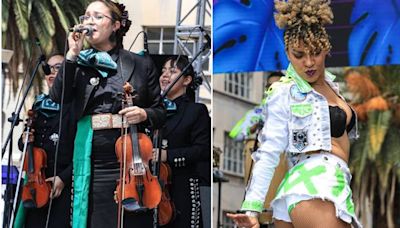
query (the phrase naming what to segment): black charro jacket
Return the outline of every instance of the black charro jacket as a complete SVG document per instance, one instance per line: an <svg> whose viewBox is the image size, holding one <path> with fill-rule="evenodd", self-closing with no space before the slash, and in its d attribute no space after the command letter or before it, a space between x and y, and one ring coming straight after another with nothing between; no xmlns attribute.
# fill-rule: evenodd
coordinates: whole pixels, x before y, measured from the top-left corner
<svg viewBox="0 0 400 228"><path fill-rule="evenodd" d="M167 157L167 161L171 167L173 175L186 175L200 179L201 185L208 186L210 185L211 165L211 120L209 116L207 108L204 104L191 102L189 98L185 96L178 97L180 98L175 99L178 109L176 113L168 117L162 133L164 138L168 140Z"/></svg>
<svg viewBox="0 0 400 228"><path fill-rule="evenodd" d="M146 111L148 119L144 124L153 128L158 128L162 126L165 121L165 110L161 104L160 99L160 89L158 79L157 71L151 58L140 56L125 50L119 48L118 53L117 69L118 73L122 75L124 81L128 81L134 88L137 92L138 96L135 100L135 105L141 107ZM96 77L101 78L100 74L92 68L79 65L75 62L66 60L59 72L50 91L50 97L56 102L61 102L61 98L63 82L65 82L65 88L64 103L72 102L72 106L75 111L76 120L78 120L84 115L86 107L96 85L90 84L90 79ZM63 81L63 71L65 68L65 81Z"/></svg>

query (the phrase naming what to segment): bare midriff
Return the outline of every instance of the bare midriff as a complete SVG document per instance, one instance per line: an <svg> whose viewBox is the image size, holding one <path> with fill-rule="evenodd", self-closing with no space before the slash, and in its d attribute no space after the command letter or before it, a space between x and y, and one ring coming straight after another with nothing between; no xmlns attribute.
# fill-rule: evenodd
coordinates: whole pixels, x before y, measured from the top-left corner
<svg viewBox="0 0 400 228"><path fill-rule="evenodd" d="M349 157L350 144L349 139L347 135L347 132L345 132L341 137L337 138L332 137L331 141L332 145L332 149L331 151L333 155L337 156L343 160L347 163L348 163ZM319 151L311 151L305 153L307 154L314 154L322 152L318 150Z"/></svg>

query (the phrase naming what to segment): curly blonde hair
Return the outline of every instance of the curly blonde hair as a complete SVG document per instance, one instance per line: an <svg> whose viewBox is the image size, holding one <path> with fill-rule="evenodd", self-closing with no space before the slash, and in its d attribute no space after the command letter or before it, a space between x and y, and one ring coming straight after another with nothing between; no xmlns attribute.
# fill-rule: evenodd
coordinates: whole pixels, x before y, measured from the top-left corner
<svg viewBox="0 0 400 228"><path fill-rule="evenodd" d="M333 23L333 14L329 5L331 0L275 0L275 7L277 12L274 15L275 21L277 26L282 29L285 29L284 36L284 41L287 48L290 46L299 47L300 43L303 42L307 52L314 53L324 50L329 51L331 48L329 37L324 27L324 25Z"/></svg>

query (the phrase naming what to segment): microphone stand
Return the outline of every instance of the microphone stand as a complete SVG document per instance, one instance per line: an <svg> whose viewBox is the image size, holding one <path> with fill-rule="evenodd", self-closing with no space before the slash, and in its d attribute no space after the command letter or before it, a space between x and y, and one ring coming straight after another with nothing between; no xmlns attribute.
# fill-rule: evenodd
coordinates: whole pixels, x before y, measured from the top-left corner
<svg viewBox="0 0 400 228"><path fill-rule="evenodd" d="M21 103L17 109L16 113L12 113L12 116L8 119L11 123L11 127L6 140L2 148L2 157L4 156L7 146L10 142L12 138L14 128L19 124L20 120L19 116L22 109L27 96L31 88L37 71L41 63L46 60L45 55L41 54L38 59L34 71L32 72L28 86L25 91ZM12 221L10 219L14 212L13 203L14 205L14 200L12 196L12 187L10 181L10 172L12 152L12 145L11 143L8 155L7 172L6 191L5 196L4 217L4 221L3 227L12 227L12 224L8 224ZM20 174L17 183L20 182L21 175ZM22 170L22 164L20 167L20 173Z"/></svg>

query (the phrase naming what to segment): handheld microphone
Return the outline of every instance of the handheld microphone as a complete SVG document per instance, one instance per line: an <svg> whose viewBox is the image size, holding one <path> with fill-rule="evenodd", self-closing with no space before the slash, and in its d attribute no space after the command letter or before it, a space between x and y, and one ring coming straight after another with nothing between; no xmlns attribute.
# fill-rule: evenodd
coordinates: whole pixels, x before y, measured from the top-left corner
<svg viewBox="0 0 400 228"><path fill-rule="evenodd" d="M200 26L199 28L201 32L202 32L204 36L207 41L206 45L205 43L205 48L211 48L211 38L207 32L207 31L203 29L204 28Z"/></svg>
<svg viewBox="0 0 400 228"><path fill-rule="evenodd" d="M93 26L89 25L85 25L81 26L68 29L70 30L68 31L73 32L84 33L82 32L86 31L86 36L90 36L92 35L94 31Z"/></svg>
<svg viewBox="0 0 400 228"><path fill-rule="evenodd" d="M35 41L36 45L39 47L41 54L41 60L42 70L44 71L45 75L47 75L51 74L51 70L49 66L45 61L46 58L44 54L43 53L39 39L36 36Z"/></svg>

